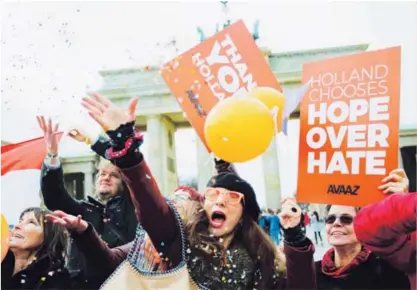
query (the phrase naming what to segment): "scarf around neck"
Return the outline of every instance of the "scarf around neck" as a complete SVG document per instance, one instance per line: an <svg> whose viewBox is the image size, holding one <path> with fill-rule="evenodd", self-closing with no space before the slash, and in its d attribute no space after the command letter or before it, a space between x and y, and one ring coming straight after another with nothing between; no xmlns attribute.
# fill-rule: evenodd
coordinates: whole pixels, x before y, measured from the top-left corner
<svg viewBox="0 0 417 290"><path fill-rule="evenodd" d="M351 274L354 271L363 263L368 259L371 252L363 247L357 255L350 263L344 266L337 268L335 264L335 251L333 248L327 251L324 255L321 263L322 269L322 273L328 276L335 278L345 278Z"/></svg>

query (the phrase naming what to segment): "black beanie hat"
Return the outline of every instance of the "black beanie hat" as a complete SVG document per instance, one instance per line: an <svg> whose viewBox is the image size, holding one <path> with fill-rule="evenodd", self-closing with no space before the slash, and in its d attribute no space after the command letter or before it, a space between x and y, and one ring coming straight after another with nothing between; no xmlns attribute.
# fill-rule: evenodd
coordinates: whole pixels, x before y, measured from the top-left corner
<svg viewBox="0 0 417 290"><path fill-rule="evenodd" d="M208 182L207 187L220 188L224 188L228 190L233 191L239 192L243 194L245 199L244 212L246 213L256 222L258 221L261 211L257 201L255 193L251 185L246 181L235 174L228 172L224 172L212 177Z"/></svg>

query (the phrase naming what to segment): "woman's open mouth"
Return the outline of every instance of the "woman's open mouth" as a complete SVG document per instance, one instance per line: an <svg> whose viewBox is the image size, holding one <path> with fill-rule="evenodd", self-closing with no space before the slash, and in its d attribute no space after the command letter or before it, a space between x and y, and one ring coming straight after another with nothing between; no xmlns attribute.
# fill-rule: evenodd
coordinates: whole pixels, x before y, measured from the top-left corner
<svg viewBox="0 0 417 290"><path fill-rule="evenodd" d="M217 229L222 227L224 224L226 220L226 216L223 212L219 211L214 211L211 216L210 220L210 224L212 227Z"/></svg>

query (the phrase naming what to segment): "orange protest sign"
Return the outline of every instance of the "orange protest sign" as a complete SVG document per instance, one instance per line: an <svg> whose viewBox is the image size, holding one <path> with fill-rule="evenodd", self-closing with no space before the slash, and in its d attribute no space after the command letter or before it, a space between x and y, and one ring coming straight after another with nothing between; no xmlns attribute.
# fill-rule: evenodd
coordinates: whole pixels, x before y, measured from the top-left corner
<svg viewBox="0 0 417 290"><path fill-rule="evenodd" d="M299 155L297 200L301 202L324 203L357 206L362 206L384 199L384 194L377 189L383 178L392 170L398 167L400 74L401 47L387 49L346 56L305 64L303 68L303 83L309 82L309 88L300 105L300 146Z"/></svg>
<svg viewBox="0 0 417 290"><path fill-rule="evenodd" d="M258 86L272 87L281 91L278 80L271 70L266 60L243 21L238 21L210 38L164 65L161 70L161 74L171 91L176 98L193 127L210 152L204 137L204 125L207 114L217 103L223 99L243 94Z"/></svg>

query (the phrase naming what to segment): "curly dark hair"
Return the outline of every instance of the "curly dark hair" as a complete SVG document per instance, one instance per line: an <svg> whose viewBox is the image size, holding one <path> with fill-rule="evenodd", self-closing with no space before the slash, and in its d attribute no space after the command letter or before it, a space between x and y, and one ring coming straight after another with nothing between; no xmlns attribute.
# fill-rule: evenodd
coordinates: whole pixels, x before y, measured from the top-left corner
<svg viewBox="0 0 417 290"><path fill-rule="evenodd" d="M39 207L31 207L24 210L20 215L19 219L21 219L25 214L29 213L33 213L38 222L43 226L43 242L41 246L36 250L36 259L44 258L46 256L48 257L52 267L52 264L59 267L64 266L67 255L68 243L68 234L67 230L63 227L47 220L46 215L51 213L50 211Z"/></svg>

